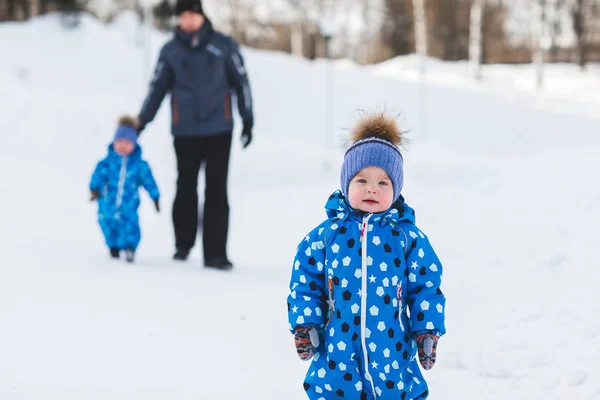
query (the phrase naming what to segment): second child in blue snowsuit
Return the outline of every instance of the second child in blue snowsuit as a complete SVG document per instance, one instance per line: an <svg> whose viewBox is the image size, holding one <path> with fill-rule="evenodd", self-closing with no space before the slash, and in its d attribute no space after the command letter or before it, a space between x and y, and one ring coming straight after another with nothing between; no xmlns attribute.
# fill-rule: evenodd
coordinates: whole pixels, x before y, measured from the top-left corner
<svg viewBox="0 0 600 400"><path fill-rule="evenodd" d="M302 359L312 360L304 381L304 389L310 399L403 400L428 398L428 388L419 367L419 362L426 371L434 366L438 338L445 333L445 298L441 290L442 266L427 237L415 225L414 211L405 203L400 193L403 182L403 158L397 146L403 140L394 119L381 114L364 117L353 131L353 143L345 155L341 173L341 190L331 195L326 205L328 219L307 234L298 247L291 276L288 310L290 329L294 334L298 353Z"/></svg>
<svg viewBox="0 0 600 400"><path fill-rule="evenodd" d="M91 194L91 200L98 200L98 220L111 254L112 258L118 258L121 250L125 251L127 261L132 262L141 237L138 215L137 211L140 204L139 187L144 187L154 202L157 212L159 212L159 201L160 193L149 165L142 157L142 150L137 141L136 120L130 117L122 117L112 143L108 146L108 155L98 163L93 173L89 187Z"/></svg>

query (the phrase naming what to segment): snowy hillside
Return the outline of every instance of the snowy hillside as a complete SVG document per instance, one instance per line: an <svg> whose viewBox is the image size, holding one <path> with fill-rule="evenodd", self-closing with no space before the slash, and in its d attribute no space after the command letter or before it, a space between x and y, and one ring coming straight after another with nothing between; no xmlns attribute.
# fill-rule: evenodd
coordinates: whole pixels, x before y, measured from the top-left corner
<svg viewBox="0 0 600 400"><path fill-rule="evenodd" d="M167 101L140 141L162 191L162 213L157 215L145 194L140 211L143 237L136 264L110 261L96 222L96 206L88 201L87 187L94 164L104 155L120 113L137 113L147 89L148 71L144 49L136 46L134 18L126 14L108 28L87 17L77 32L64 30L53 15L22 24L0 24L0 171L0 400L38 399L303 399L302 379L308 365L298 360L287 326L286 300L291 264L298 241L325 216L323 208L328 195L338 187L342 137L360 109L383 107L402 114L402 124L411 130L412 143L405 154L405 196L444 263L448 334L439 341L437 366L427 374L432 400L600 399L600 379L595 360L600 341L596 224L600 219L599 153L600 145L597 82L572 70L560 73L563 88L586 81L575 94L552 86L542 96L501 82L517 82L530 69L496 66L484 71L491 81L475 88L455 65L435 63L424 92L410 67L397 68L402 61L365 69L342 61L335 65L335 110L328 115L326 100L326 63L295 59L283 54L244 49L256 105L255 143L245 152L235 140L230 173L231 219L229 253L236 267L230 275L202 269L198 247L188 263L172 262L173 240L170 214L176 179ZM168 36L154 32L152 61ZM334 132L327 131L328 116L333 116Z"/></svg>

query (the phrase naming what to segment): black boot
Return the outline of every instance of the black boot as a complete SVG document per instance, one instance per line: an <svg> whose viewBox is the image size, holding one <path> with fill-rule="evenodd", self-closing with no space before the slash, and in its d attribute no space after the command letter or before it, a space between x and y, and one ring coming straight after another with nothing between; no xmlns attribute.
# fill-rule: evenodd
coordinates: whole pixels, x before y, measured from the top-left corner
<svg viewBox="0 0 600 400"><path fill-rule="evenodd" d="M211 259L205 260L205 267L210 268L212 268L222 270L229 270L233 268L233 266L231 262L226 258L228 257L216 257Z"/></svg>
<svg viewBox="0 0 600 400"><path fill-rule="evenodd" d="M130 263L131 263L134 261L135 251L132 249L126 249L125 251L126 261Z"/></svg>
<svg viewBox="0 0 600 400"><path fill-rule="evenodd" d="M178 249L175 253L173 257L174 259L179 261L183 261L187 260L189 254L189 250L186 250Z"/></svg>
<svg viewBox="0 0 600 400"><path fill-rule="evenodd" d="M110 252L111 258L115 258L116 259L120 258L120 250L117 248L110 248Z"/></svg>

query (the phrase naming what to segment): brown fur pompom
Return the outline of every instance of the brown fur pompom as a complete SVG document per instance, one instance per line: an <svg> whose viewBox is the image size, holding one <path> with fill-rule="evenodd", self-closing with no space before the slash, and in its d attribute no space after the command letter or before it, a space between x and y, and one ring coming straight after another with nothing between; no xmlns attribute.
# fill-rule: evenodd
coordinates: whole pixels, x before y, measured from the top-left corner
<svg viewBox="0 0 600 400"><path fill-rule="evenodd" d="M126 126L131 127L137 129L138 125L138 122L137 118L128 115L124 115L119 118L118 123L119 126Z"/></svg>
<svg viewBox="0 0 600 400"><path fill-rule="evenodd" d="M369 137L378 137L388 141L395 145L400 146L404 145L406 141L404 134L398 126L395 118L383 112L375 112L377 113L364 114L358 121L352 130L350 136L350 140L353 142Z"/></svg>

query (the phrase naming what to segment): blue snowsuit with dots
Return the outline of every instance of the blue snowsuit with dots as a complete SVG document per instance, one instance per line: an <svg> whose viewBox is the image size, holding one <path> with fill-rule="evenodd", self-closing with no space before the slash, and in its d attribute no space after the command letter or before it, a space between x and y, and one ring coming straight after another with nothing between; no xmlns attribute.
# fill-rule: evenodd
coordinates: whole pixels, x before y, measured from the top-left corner
<svg viewBox="0 0 600 400"><path fill-rule="evenodd" d="M326 205L328 219L309 233L299 245L292 272L288 300L289 326L292 332L299 326L315 326L321 333L321 344L316 350L305 379L304 387L310 399L354 399L407 400L428 398L428 388L419 368L415 334L432 332L440 336L445 333L445 298L441 290L442 266L427 238L415 225L414 211L403 202L400 210L393 208L381 213L369 214L352 209L341 192L337 191L331 195Z"/></svg>
<svg viewBox="0 0 600 400"><path fill-rule="evenodd" d="M98 163L93 173L89 186L90 190L97 190L100 194L98 201L98 220L105 238L106 244L109 248L124 249L136 249L141 239L141 235L137 210L140 204L139 187L142 186L146 189L153 200L158 200L160 196L159 190L148 164L142 157L142 149L138 144L129 156L122 156L116 153L111 143L108 148L108 155Z"/></svg>

